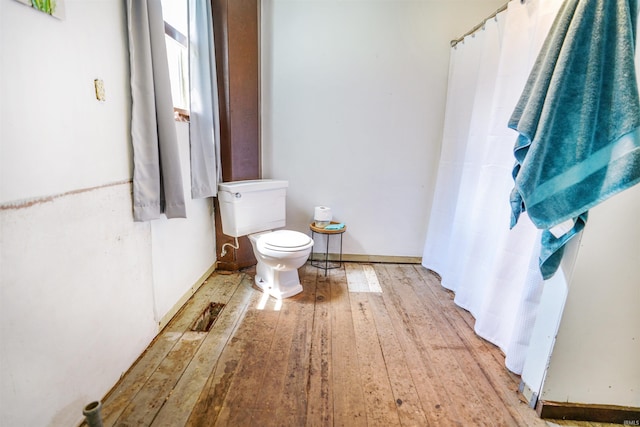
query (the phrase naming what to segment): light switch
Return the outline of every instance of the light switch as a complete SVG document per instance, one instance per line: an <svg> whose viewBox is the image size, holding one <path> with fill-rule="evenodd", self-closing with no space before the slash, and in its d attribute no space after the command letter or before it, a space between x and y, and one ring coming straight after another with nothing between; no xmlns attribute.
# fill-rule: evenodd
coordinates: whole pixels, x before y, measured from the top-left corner
<svg viewBox="0 0 640 427"><path fill-rule="evenodd" d="M94 82L95 89L96 99L100 101L106 101L105 95L104 82L100 79L95 79Z"/></svg>

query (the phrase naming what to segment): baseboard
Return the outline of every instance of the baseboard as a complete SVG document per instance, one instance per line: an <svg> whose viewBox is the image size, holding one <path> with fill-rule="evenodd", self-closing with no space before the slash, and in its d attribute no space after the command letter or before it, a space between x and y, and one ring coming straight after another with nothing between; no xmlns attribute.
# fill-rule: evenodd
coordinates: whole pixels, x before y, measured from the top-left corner
<svg viewBox="0 0 640 427"><path fill-rule="evenodd" d="M214 262L209 268L191 287L174 305L159 321L159 326L158 331L161 331L177 313L191 297L202 285L205 281L216 269L216 263Z"/></svg>
<svg viewBox="0 0 640 427"><path fill-rule="evenodd" d="M535 409L537 404L538 397L536 392L535 392L523 381L520 382L519 389L520 393L525 397L528 403L530 408Z"/></svg>
<svg viewBox="0 0 640 427"><path fill-rule="evenodd" d="M377 255L346 254L342 254L342 260L346 262L382 263L409 264L421 264L423 258L419 257L391 256ZM329 261L336 261L340 259L340 255L335 253L329 253ZM324 260L324 254L317 254L315 256Z"/></svg>
<svg viewBox="0 0 640 427"><path fill-rule="evenodd" d="M640 408L616 406L612 405L597 405L562 402L542 401L538 401L536 410L539 416L544 419L557 419L579 421L585 421L620 424L634 426L640 426Z"/></svg>

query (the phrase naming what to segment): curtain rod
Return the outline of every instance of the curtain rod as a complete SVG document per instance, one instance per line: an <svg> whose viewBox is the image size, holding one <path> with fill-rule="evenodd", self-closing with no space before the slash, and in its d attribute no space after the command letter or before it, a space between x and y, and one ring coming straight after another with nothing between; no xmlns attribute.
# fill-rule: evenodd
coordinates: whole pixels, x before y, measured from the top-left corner
<svg viewBox="0 0 640 427"><path fill-rule="evenodd" d="M484 27L485 23L491 19L496 17L496 15L503 11L507 9L509 1L496 10L496 11L487 17L469 31L459 38L455 39L450 42L451 47L455 47L459 43L463 41L465 37L474 33L478 30Z"/></svg>

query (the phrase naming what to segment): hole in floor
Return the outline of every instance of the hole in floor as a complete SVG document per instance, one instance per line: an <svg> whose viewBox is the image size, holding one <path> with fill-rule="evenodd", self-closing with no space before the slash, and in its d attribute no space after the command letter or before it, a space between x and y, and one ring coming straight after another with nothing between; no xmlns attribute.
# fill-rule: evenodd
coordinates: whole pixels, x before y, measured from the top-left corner
<svg viewBox="0 0 640 427"><path fill-rule="evenodd" d="M200 316L196 319L191 328L191 331L200 332L209 332L209 331L215 322L222 309L224 308L225 304L219 303L211 302L204 310Z"/></svg>

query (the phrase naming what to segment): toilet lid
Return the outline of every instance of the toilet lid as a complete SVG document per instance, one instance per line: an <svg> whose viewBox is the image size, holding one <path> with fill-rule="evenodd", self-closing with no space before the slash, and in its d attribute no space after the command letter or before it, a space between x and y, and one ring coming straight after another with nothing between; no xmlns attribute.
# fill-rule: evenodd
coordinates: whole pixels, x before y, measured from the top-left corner
<svg viewBox="0 0 640 427"><path fill-rule="evenodd" d="M266 234L260 237L258 243L265 248L277 251L294 251L304 249L312 242L311 238L305 234L296 231L288 230L279 230Z"/></svg>

